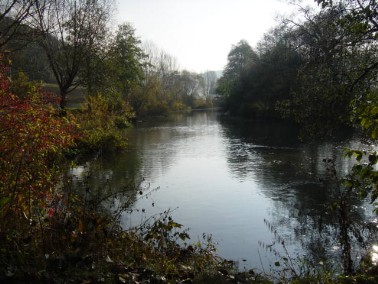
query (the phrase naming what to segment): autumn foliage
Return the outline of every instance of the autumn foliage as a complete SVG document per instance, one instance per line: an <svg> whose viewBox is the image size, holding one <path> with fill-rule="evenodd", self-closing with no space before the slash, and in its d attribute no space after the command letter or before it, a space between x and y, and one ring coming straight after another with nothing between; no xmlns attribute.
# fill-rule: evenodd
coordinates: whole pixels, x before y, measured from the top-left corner
<svg viewBox="0 0 378 284"><path fill-rule="evenodd" d="M28 82L24 79L12 81L8 76L8 68L0 62L0 167L1 171L0 180L0 218L5 218L6 213L32 220L36 205L41 209L56 185L59 175L58 167L63 149L74 144L76 125L67 117L61 117L56 106L57 102L52 95L44 93L38 85Z"/></svg>

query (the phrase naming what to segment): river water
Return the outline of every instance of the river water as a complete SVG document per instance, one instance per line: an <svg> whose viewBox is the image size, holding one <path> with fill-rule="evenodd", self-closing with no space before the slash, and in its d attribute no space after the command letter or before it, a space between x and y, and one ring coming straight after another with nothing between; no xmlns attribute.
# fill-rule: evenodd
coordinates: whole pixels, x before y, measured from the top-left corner
<svg viewBox="0 0 378 284"><path fill-rule="evenodd" d="M122 224L126 227L137 225L150 216L171 209L173 219L188 228L192 242L202 238L203 233L210 234L217 245L219 256L238 262L240 268L253 268L262 271L268 271L273 263L286 255L285 249L294 258L314 259L314 252L324 253L325 238L320 235L335 231L330 205L335 194L335 188L323 181L327 173L324 159L333 159L339 176L346 174L353 162L342 157L341 152L346 147L352 148L361 146L357 139L351 138L313 144L301 143L297 138L298 133L292 127L278 123L261 123L222 119L217 112L200 111L189 114L176 114L169 118L150 122L142 122L128 132L130 151L110 158L101 157L101 177L109 181L112 187L123 187L131 178L138 179L144 178L143 189L151 192L147 197L139 199L132 204L133 213L122 215ZM372 209L368 206L356 203L356 219L366 219ZM333 251L339 250L338 244L330 241L326 250Z"/></svg>

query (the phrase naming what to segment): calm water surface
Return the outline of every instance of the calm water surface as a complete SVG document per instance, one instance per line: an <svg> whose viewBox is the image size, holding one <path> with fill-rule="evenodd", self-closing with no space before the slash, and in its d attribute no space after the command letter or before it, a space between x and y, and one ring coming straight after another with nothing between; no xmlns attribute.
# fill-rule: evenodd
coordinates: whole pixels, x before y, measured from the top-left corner
<svg viewBox="0 0 378 284"><path fill-rule="evenodd" d="M146 198L140 199L133 204L134 209L144 209L144 213L125 214L122 219L123 226L134 226L152 215L171 208L174 220L189 228L192 241L200 239L203 233L212 234L214 240L218 245L218 254L223 257L237 261L240 267L268 270L277 257L265 248L277 240L272 231L272 227L283 238L290 253L294 256L306 256L318 245L311 232L318 231L316 220L323 219L322 223L327 224L328 206L332 199L332 188L326 187L320 180L326 173L324 159L334 159L340 175L345 174L351 165L350 161L340 158L340 153L344 147L359 147L357 140L349 139L312 145L300 143L297 139L297 133L290 127L275 123L264 124L251 122L222 120L216 112L194 112L190 114L178 114L166 120L139 124L129 131L130 152L108 159L103 156L101 170L103 176L111 180L112 187L123 186L132 177L145 178L144 185L149 185L149 189L156 189ZM371 211L358 203L359 218L363 218ZM277 249L283 251L278 244Z"/></svg>

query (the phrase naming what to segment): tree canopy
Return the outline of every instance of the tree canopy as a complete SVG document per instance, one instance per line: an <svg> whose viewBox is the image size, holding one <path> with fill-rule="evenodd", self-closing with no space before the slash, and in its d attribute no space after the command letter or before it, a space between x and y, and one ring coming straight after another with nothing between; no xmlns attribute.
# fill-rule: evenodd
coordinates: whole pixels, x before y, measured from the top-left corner
<svg viewBox="0 0 378 284"><path fill-rule="evenodd" d="M279 26L267 33L258 46L258 56L244 40L232 48L228 56L228 62L223 75L218 84L218 91L224 98L225 106L231 114L257 118L284 118L292 120L301 125L305 135L310 136L315 135L321 137L332 135L341 127L353 125L355 116L352 111L361 104L370 100L366 99L375 89L378 77L377 50L376 40L377 36L377 26L376 22L377 8L373 1L317 1L323 5L323 9L316 13L303 9L304 19L301 23L285 18Z"/></svg>

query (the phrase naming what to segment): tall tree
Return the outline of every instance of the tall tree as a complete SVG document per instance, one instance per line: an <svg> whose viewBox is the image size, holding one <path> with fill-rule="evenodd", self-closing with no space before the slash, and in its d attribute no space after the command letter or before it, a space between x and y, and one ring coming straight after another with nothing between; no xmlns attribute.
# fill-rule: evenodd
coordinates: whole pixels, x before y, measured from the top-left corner
<svg viewBox="0 0 378 284"><path fill-rule="evenodd" d="M291 41L286 38L290 31L283 25L279 25L278 27L267 34L259 45L259 59L245 71L241 79L240 89L242 102L240 102L244 115L257 118L278 118L279 114L276 110L276 106L279 101L289 98L292 90L296 87L298 70L302 63L301 55L293 47Z"/></svg>
<svg viewBox="0 0 378 284"><path fill-rule="evenodd" d="M35 15L30 23L41 35L38 39L39 44L42 46L47 56L53 73L60 90L61 101L60 106L65 109L67 101L67 94L81 84L78 76L85 63L106 39L107 31L107 25L110 18L111 0L95 0L91 1L81 0L58 0L54 1L44 0L39 1L35 1L34 12Z"/></svg>
<svg viewBox="0 0 378 284"><path fill-rule="evenodd" d="M180 93L179 93L185 104L191 107L195 107L195 103L196 99L197 98L203 94L199 93L203 90L204 80L202 76L198 74L183 70L179 76L180 84Z"/></svg>
<svg viewBox="0 0 378 284"><path fill-rule="evenodd" d="M120 25L113 35L108 34L108 38L103 46L99 46L96 51L92 53L90 58L87 58L85 66L80 74L81 79L87 88L88 94L94 94L97 92L107 92L111 89L118 92L126 99L130 99L130 94L135 87L142 82L144 75L143 71L146 64L145 55L140 41L135 34L135 30L130 23L125 23Z"/></svg>
<svg viewBox="0 0 378 284"><path fill-rule="evenodd" d="M342 126L350 123L351 104L355 99L364 97L368 93L377 77L377 70L373 71L371 67L377 65L376 46L362 39L349 25L345 25L345 21L349 18L351 11L341 4L327 8L314 15L306 14L307 20L302 24L294 23L295 28L291 34L292 41L296 43L297 49L305 63L299 71L297 88L293 90L292 97L282 109L290 109L291 113L295 120L302 124L307 136L318 135L324 136L333 135L334 131Z"/></svg>
<svg viewBox="0 0 378 284"><path fill-rule="evenodd" d="M112 71L114 77L113 83L117 84L123 96L127 99L134 87L141 82L144 76L143 69L144 59L146 56L143 51L141 45L141 41L136 37L134 28L130 24L126 23L119 26L114 39L110 46L109 55L111 62L110 70Z"/></svg>
<svg viewBox="0 0 378 284"><path fill-rule="evenodd" d="M238 44L232 47L228 55L228 62L223 73L222 77L219 79L217 91L223 96L227 104L226 108L232 112L234 112L235 108L235 104L238 104L239 98L241 94L240 89L241 78L246 70L258 60L258 56L253 50L250 46L247 41L241 40Z"/></svg>
<svg viewBox="0 0 378 284"><path fill-rule="evenodd" d="M143 60L143 69L144 77L140 85L133 91L131 95L134 107L138 115L149 115L147 114L160 115L165 113L170 109L178 110L184 108L180 96L180 73L179 75L177 60L172 56L160 49L153 42L144 42L142 46L143 52L146 55Z"/></svg>
<svg viewBox="0 0 378 284"><path fill-rule="evenodd" d="M228 55L228 61L223 75L231 80L234 80L238 78L242 72L246 70L248 66L249 66L258 59L258 56L253 50L246 40L242 40L232 47L232 48Z"/></svg>

